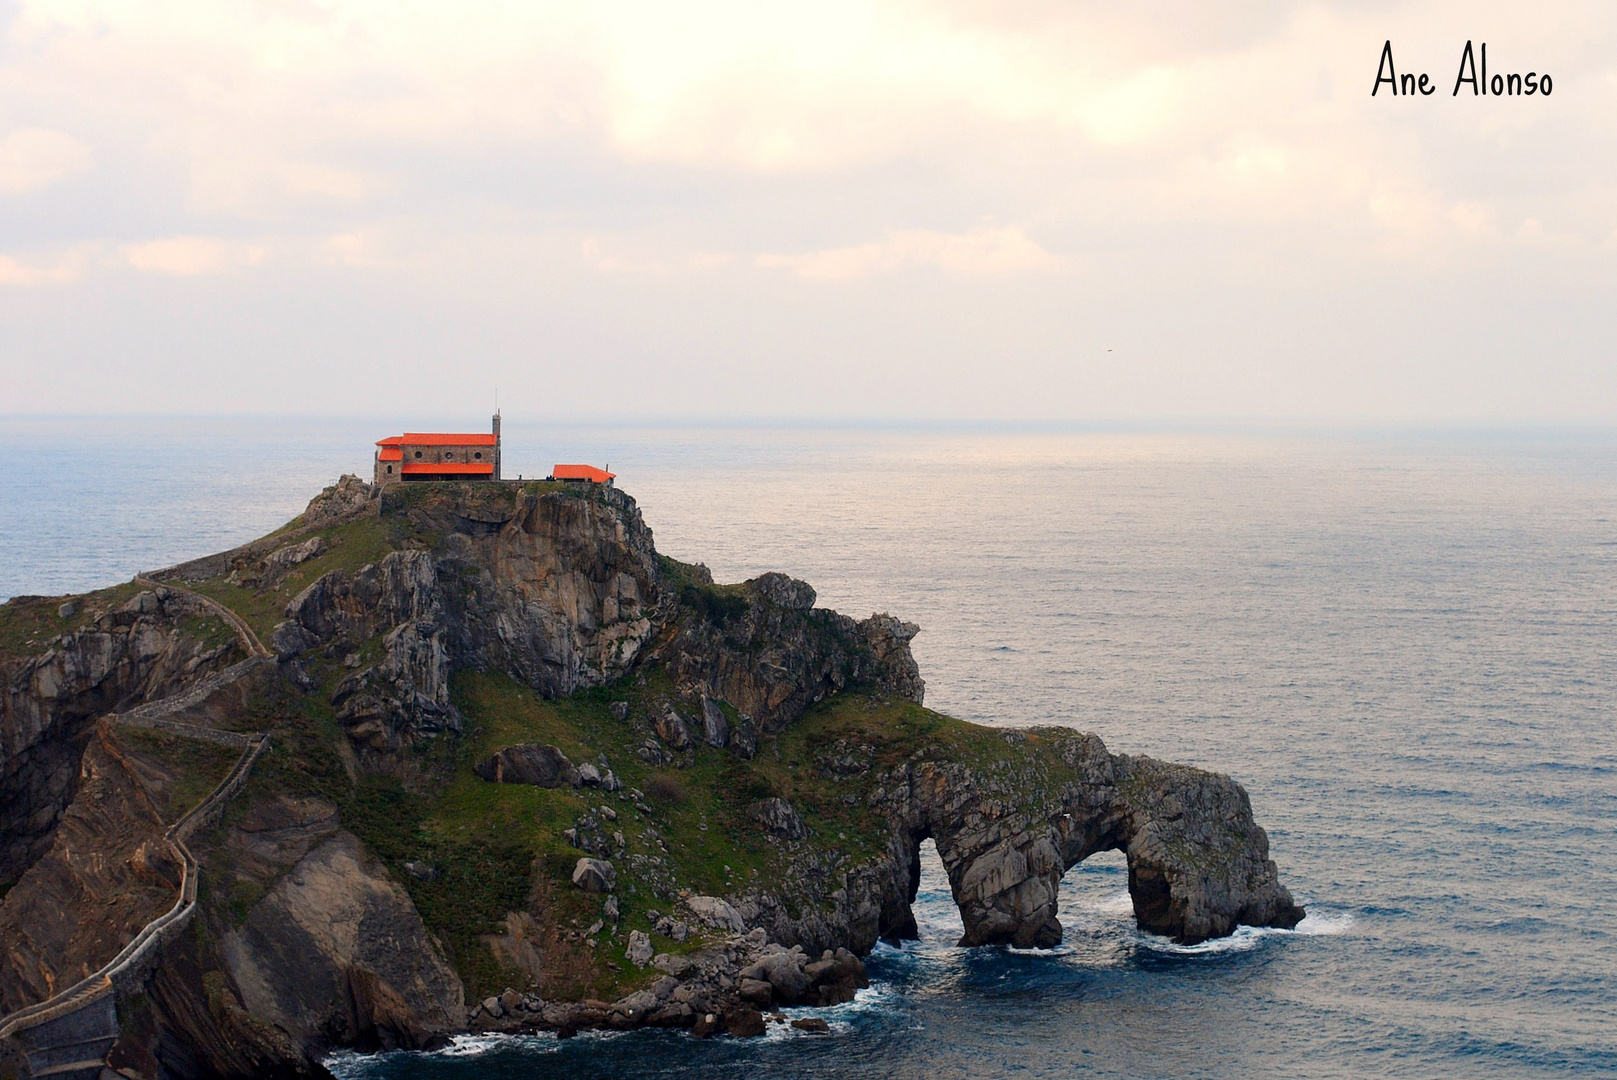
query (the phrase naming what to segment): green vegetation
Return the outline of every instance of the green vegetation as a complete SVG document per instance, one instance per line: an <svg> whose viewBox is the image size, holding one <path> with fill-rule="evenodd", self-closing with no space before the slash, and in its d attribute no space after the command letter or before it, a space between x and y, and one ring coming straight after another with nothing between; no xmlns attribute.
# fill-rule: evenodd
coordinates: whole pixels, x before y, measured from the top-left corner
<svg viewBox="0 0 1617 1080"><path fill-rule="evenodd" d="M147 762L162 777L154 786L154 800L165 821L171 824L204 799L224 779L241 755L242 749L171 734L159 730L138 728L126 725L118 728L118 742L132 755Z"/></svg>

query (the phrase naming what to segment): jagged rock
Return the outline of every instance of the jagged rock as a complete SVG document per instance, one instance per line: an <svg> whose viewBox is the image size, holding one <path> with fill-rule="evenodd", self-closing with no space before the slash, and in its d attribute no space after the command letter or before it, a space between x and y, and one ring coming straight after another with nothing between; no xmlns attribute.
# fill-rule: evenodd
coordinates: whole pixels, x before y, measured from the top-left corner
<svg viewBox="0 0 1617 1080"><path fill-rule="evenodd" d="M629 1020L643 1020L653 1012L660 1008L662 1004L655 994L649 991L642 990L632 993L614 1004L614 1010Z"/></svg>
<svg viewBox="0 0 1617 1080"><path fill-rule="evenodd" d="M373 564L321 573L289 603L270 643L283 663L262 662L276 695L312 690L341 660L348 665L329 700L347 735L341 763L349 772L375 770L422 791L441 757L409 749L418 741L458 732L450 675L467 669L499 673L551 697L623 678L628 701L610 705L642 759L657 765L712 765L703 743L746 758L815 703L850 687L870 692L871 712L924 694L909 646L917 628L885 614L858 622L816 607L812 588L779 574L716 588L705 569L658 559L632 501L615 490L537 495L515 485L422 485L380 496L348 477L287 534L166 572L172 578L223 575L240 587L323 556L307 537L308 521L378 512L388 518L379 534L409 539ZM630 960L668 975L620 1002L552 1002L535 1010L503 994L476 1022L498 1031L541 1022L564 1035L584 1027L656 1024L745 1033L763 1021L741 1001L827 1005L849 1000L868 978L853 951L915 933L911 908L921 840L935 839L966 927L965 943L1052 944L1061 937L1055 902L1061 873L1095 850L1124 850L1139 925L1185 942L1229 932L1238 923L1291 926L1303 915L1281 885L1244 791L1228 777L1110 753L1094 737L1057 730L1004 734L1008 759L951 758L945 741L890 756L856 733L815 751L804 782L828 784L838 802L875 813L877 855L852 854L832 836L809 835L794 807L778 798L752 803L753 821L779 838L784 873L766 888L739 875L730 895L687 898L692 920L734 936L681 958L656 953L643 930L629 933ZM461 989L400 885L340 828L335 805L262 800L198 849L205 866L248 889L203 889L203 934L184 936L151 979L150 1004L175 1052L205 1062L198 1075L295 1075L335 1045L422 1046L467 1022ZM40 657L6 657L0 755L0 880L10 880L47 846L79 773L79 753L96 716L165 694L194 691L234 646L192 649L181 630L184 598L168 586L134 591L74 628L60 627ZM683 868L658 837L677 815L631 794L653 852L628 855L622 833L606 834L611 807L585 812L563 835L585 853L572 875L580 888L604 895L599 918L586 932L544 924L542 906L506 914L506 932L482 935L501 967L541 979L557 932L591 962L607 963L598 933L617 920L613 854L632 870L623 895L675 897ZM476 767L497 781L619 788L606 760L575 768L555 746L508 747ZM40 862L0 900L0 930L13 959L51 952L40 885L55 870ZM77 865L106 879L135 862L161 877L160 852L129 860L110 841ZM432 881L438 867L416 860L397 864L405 880ZM91 925L83 901L51 915L64 926ZM145 819L133 810L95 826L109 837ZM657 915L655 933L683 941L690 925ZM205 707L224 717L248 702L245 688L234 702L211 698ZM224 903L263 889L244 922ZM649 677L701 711L682 718ZM62 954L80 971L92 963L63 941ZM27 907L38 926L2 923ZM226 977L199 990L201 971Z"/></svg>
<svg viewBox="0 0 1617 1080"><path fill-rule="evenodd" d="M816 591L808 583L777 572L769 572L743 583L746 587L770 604L783 608L806 611L813 608L816 598Z"/></svg>
<svg viewBox="0 0 1617 1080"><path fill-rule="evenodd" d="M577 767L576 785L586 787L602 787L602 776L594 764L584 763Z"/></svg>
<svg viewBox="0 0 1617 1080"><path fill-rule="evenodd" d="M567 757L557 747L545 744L519 744L505 748L474 766L475 773L484 780L499 783L518 783L547 788L577 786L581 781L581 769L575 768ZM593 766L586 765L582 768L593 770Z"/></svg>
<svg viewBox="0 0 1617 1080"><path fill-rule="evenodd" d="M670 747L676 750L685 749L689 744L689 734L684 719L670 706L665 712L654 721L654 728L658 736Z"/></svg>
<svg viewBox="0 0 1617 1080"><path fill-rule="evenodd" d="M497 996L489 996L482 1001L481 1005L483 1010L493 1017L500 1018L505 1014L505 1010L500 1000Z"/></svg>
<svg viewBox="0 0 1617 1080"><path fill-rule="evenodd" d="M615 887L616 881L615 869L610 861L585 857L578 860L572 874L572 882L584 891L602 893L609 892Z"/></svg>
<svg viewBox="0 0 1617 1080"><path fill-rule="evenodd" d="M269 646L275 652L277 659L284 662L300 655L318 644L318 639L298 623L288 620L276 625L272 631Z"/></svg>
<svg viewBox="0 0 1617 1080"><path fill-rule="evenodd" d="M749 806L747 811L749 818L774 835L791 840L805 839L810 834L797 812L790 803L778 798L770 798L755 802Z"/></svg>
<svg viewBox="0 0 1617 1080"><path fill-rule="evenodd" d="M729 724L718 704L705 696L702 700L702 720L704 732L704 740L709 746L722 747L728 745L730 737Z"/></svg>
<svg viewBox="0 0 1617 1080"><path fill-rule="evenodd" d="M649 935L642 931L635 930L630 932L626 953L626 958L638 968L645 968L653 959L653 949Z"/></svg>
<svg viewBox="0 0 1617 1080"><path fill-rule="evenodd" d="M164 827L134 771L105 730L97 730L83 755L77 793L65 812L50 848L10 890L0 913L0 1015L38 1002L114 957L132 935L128 928L141 926L171 907L182 868L161 839Z"/></svg>
<svg viewBox="0 0 1617 1080"><path fill-rule="evenodd" d="M886 616L874 616L862 623L834 612L812 608L814 596L811 587L778 574L767 574L743 584L739 592L723 592L710 602L692 603L674 635L658 641L652 655L666 662L677 686L699 689L706 697L727 702L753 719L763 731L778 731L816 702L852 684L862 683L920 703L925 689L907 643L917 628ZM744 758L753 751L741 748Z"/></svg>
<svg viewBox="0 0 1617 1080"><path fill-rule="evenodd" d="M738 933L747 930L746 920L729 902L721 898L701 895L693 895L682 901L699 922L718 929L726 929Z"/></svg>
<svg viewBox="0 0 1617 1080"><path fill-rule="evenodd" d="M325 489L309 503L302 516L303 526L310 528L320 528L374 510L373 504L379 490L352 474L343 474L336 484Z"/></svg>
<svg viewBox="0 0 1617 1080"><path fill-rule="evenodd" d="M793 1019L790 1023L793 1028L810 1034L824 1034L829 1033L830 1029L829 1023L824 1019L816 1017Z"/></svg>
<svg viewBox="0 0 1617 1080"><path fill-rule="evenodd" d="M325 536L315 535L295 544L291 544L277 549L266 556L263 561L264 573L269 574L281 573L320 555L327 547Z"/></svg>

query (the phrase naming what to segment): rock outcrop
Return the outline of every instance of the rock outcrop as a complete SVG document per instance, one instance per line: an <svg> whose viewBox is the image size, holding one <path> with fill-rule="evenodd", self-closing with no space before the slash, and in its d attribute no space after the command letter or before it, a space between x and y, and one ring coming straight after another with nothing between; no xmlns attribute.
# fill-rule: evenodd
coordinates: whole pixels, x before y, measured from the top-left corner
<svg viewBox="0 0 1617 1080"><path fill-rule="evenodd" d="M1305 914L1279 882L1264 830L1255 823L1245 789L1226 776L1142 757L1109 754L1099 738L1064 729L1045 729L1032 733L1006 732L1006 741L1024 744L1033 733L1042 743L1017 771L986 772L958 762L910 761L884 771L859 765L869 755L835 750L821 762L878 808L888 827L887 857L840 874L825 866L819 852L803 851L790 877L791 889L749 895L736 904L748 925L763 925L773 938L815 949L841 944L868 950L879 937L899 941L917 936L911 905L918 889L920 842L931 837L944 864L965 930L961 945L1009 944L1019 947L1052 947L1063 939L1056 906L1060 879L1067 870L1099 850L1121 850L1128 860L1130 893L1140 928L1189 944L1228 934L1239 924L1292 928ZM1057 771L1068 773L1063 782L1052 782Z"/></svg>
<svg viewBox="0 0 1617 1080"><path fill-rule="evenodd" d="M352 835L339 829L320 842L291 868L252 910L244 924L224 937L221 948L244 1008L260 1022L273 1025L309 1051L318 1053L333 1045L417 1048L463 1026L463 990L461 981L423 925L409 897Z"/></svg>
<svg viewBox="0 0 1617 1080"><path fill-rule="evenodd" d="M816 595L810 585L777 573L766 574L733 587L715 588L703 567L696 567L697 579L679 586L680 601L693 616L679 620L671 639L656 646L655 659L664 662L682 693L690 699L724 701L765 731L779 731L814 704L851 686L864 686L920 704L925 687L908 645L919 628L883 614L860 621L814 605ZM704 708L704 735L716 740L721 733Z"/></svg>

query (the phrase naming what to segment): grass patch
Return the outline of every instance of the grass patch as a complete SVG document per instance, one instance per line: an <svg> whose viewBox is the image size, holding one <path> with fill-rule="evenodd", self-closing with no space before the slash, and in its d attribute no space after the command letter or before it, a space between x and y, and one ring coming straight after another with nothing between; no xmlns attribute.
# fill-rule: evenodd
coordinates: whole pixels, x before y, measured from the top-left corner
<svg viewBox="0 0 1617 1080"><path fill-rule="evenodd" d="M148 787L165 821L171 824L207 797L229 772L241 755L242 749L175 735L158 730L119 725L116 730L118 743L130 754L148 763L171 779Z"/></svg>

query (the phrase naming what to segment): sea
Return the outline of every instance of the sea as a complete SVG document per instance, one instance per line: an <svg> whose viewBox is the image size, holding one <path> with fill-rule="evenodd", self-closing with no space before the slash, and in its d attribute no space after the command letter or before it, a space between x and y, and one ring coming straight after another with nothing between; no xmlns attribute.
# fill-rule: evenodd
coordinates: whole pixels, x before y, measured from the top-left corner
<svg viewBox="0 0 1617 1080"><path fill-rule="evenodd" d="M961 923L930 845L917 909L921 941L869 957L872 984L853 1003L823 1011L829 1036L774 1027L766 1038L701 1040L666 1031L556 1038L462 1037L437 1053L339 1054L327 1064L341 1080L623 1077L1209 1077L1532 1077L1617 1075L1617 432L1220 429L1215 430L648 426L521 423L505 421L506 473L543 476L556 461L608 465L641 506L663 552L708 565L720 582L777 569L813 583L821 604L858 616L885 610L923 627L914 644L931 708L997 727L1062 724L1098 733L1113 751L1150 754L1229 773L1245 785L1285 882L1310 914L1294 931L1252 930L1186 949L1134 928L1121 856L1100 854L1066 874L1060 899L1065 941L1049 951L956 947ZM250 539L280 524L343 471L368 475L372 442L407 426L401 419L0 418L0 596L82 591Z"/></svg>

